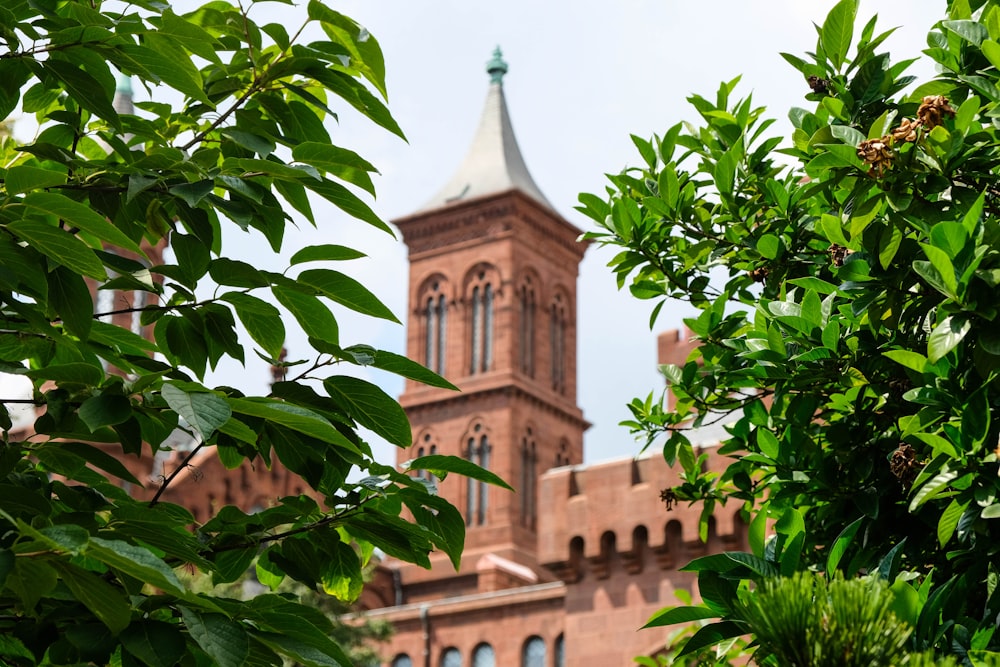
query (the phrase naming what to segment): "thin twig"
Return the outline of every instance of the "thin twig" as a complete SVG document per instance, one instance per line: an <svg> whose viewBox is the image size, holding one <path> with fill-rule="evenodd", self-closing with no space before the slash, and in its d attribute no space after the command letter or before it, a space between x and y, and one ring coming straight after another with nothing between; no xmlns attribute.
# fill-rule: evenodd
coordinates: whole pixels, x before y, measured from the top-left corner
<svg viewBox="0 0 1000 667"><path fill-rule="evenodd" d="M197 446L192 449L180 464L168 477L166 477L154 496L147 506L151 507L155 506L169 485L183 469L187 468L194 456L204 447L205 443L203 439Z"/></svg>

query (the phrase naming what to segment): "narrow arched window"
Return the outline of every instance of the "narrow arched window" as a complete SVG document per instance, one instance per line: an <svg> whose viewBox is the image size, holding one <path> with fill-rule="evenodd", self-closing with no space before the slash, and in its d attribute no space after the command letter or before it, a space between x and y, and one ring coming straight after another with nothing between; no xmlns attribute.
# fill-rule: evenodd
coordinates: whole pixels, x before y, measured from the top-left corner
<svg viewBox="0 0 1000 667"><path fill-rule="evenodd" d="M406 654L398 654L393 660L390 667L413 667L413 663L410 657Z"/></svg>
<svg viewBox="0 0 1000 667"><path fill-rule="evenodd" d="M462 667L461 655L457 648L451 647L446 649L441 653L440 667Z"/></svg>
<svg viewBox="0 0 1000 667"><path fill-rule="evenodd" d="M466 525L484 525L486 520L488 501L488 486L484 482L470 478L467 481L466 516ZM481 426L477 425L474 430L474 435L468 438L466 448L466 455L468 460L484 469L488 470L490 465L490 444L487 436L479 433Z"/></svg>
<svg viewBox="0 0 1000 667"><path fill-rule="evenodd" d="M429 287L423 300L424 347L425 365L431 370L439 374L444 374L447 308L447 300L443 292L443 285L435 280Z"/></svg>
<svg viewBox="0 0 1000 667"><path fill-rule="evenodd" d="M567 334L566 307L561 295L557 295L549 309L550 319L551 380L552 389L560 393L566 393L566 338Z"/></svg>
<svg viewBox="0 0 1000 667"><path fill-rule="evenodd" d="M560 633L555 642L555 654L554 667L565 667L565 647L564 636Z"/></svg>
<svg viewBox="0 0 1000 667"><path fill-rule="evenodd" d="M523 526L533 529L535 525L536 517L537 467L537 452L532 429L528 428L527 433L521 440L521 488L519 492L521 503L521 522Z"/></svg>
<svg viewBox="0 0 1000 667"><path fill-rule="evenodd" d="M470 349L470 375L489 371L493 364L494 312L495 291L493 285L487 278L486 271L480 271L477 276L469 294L470 304L469 337Z"/></svg>
<svg viewBox="0 0 1000 667"><path fill-rule="evenodd" d="M486 643L481 643L474 649L473 656L473 667L495 667L495 655L493 647Z"/></svg>
<svg viewBox="0 0 1000 667"><path fill-rule="evenodd" d="M522 667L548 667L546 664L546 646L543 639L537 636L532 636L525 643L522 652Z"/></svg>
<svg viewBox="0 0 1000 667"><path fill-rule="evenodd" d="M534 377L535 353L534 349L535 323L535 294L529 278L528 278L519 293L519 358L521 371L530 377Z"/></svg>

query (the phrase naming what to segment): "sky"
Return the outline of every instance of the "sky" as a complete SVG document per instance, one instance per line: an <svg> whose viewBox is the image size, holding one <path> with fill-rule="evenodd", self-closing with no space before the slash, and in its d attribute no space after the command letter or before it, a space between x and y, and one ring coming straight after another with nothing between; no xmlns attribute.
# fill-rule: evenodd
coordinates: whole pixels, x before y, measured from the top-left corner
<svg viewBox="0 0 1000 667"><path fill-rule="evenodd" d="M418 210L449 180L469 148L489 85L484 65L499 44L510 69L503 82L514 129L527 165L540 189L564 217L585 231L589 221L573 210L580 192L603 193L606 176L639 161L629 134L648 138L681 120L697 119L685 99L689 94L713 95L720 82L742 75L738 96L751 95L778 120L773 132L788 135L787 109L807 105L805 81L778 54L783 51L801 55L816 45L813 22L822 23L832 0L664 0L578 1L344 0L330 5L361 23L379 40L385 55L390 110L408 138L403 141L348 110L332 130L333 140L360 153L380 170L373 209L387 221ZM629 417L626 405L633 397L661 391L664 382L656 370L656 333L679 326L692 311L677 303L665 307L652 332L647 321L652 306L619 292L607 264L614 251L590 247L580 269L578 288L578 401L592 426L585 436L585 463L636 455L638 446L618 422ZM407 276L406 251L402 242L324 205L316 229L305 223L288 237L283 259L306 244L337 243L361 248L370 256L339 268L365 283L405 322ZM886 45L896 61L919 56L929 27L944 14L945 0L862 0L859 21L879 13L881 28L900 27ZM404 327L337 311L343 345L361 341L401 353L406 352ZM270 378L266 365L249 354L247 368L227 363L207 383L231 384L264 393ZM262 238L234 231L225 240L231 257L280 270L283 261L267 256ZM294 6L262 1L252 9L258 23L281 22L292 32L305 16L305 0ZM402 382L389 376L369 375L392 395L400 393ZM288 347L293 360L306 349L304 338L289 335ZM195 7L195 0L174 0L177 12ZM391 446L375 447L382 460L392 461ZM911 72L925 79L933 73L926 63Z"/></svg>

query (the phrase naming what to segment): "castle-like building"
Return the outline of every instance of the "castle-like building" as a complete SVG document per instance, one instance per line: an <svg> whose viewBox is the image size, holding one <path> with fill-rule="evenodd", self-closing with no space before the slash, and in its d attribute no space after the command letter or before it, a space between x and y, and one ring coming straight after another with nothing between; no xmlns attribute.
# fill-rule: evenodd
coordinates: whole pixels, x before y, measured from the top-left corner
<svg viewBox="0 0 1000 667"><path fill-rule="evenodd" d="M581 231L561 216L542 193L527 170L513 132L502 85L507 68L497 51L487 67L490 82L482 117L470 150L451 181L419 211L395 221L409 250L410 267L407 353L460 386L460 393L408 382L400 399L409 416L414 434L412 449L398 453L398 463L432 453L462 456L496 473L516 487L516 493L453 476L439 483L439 493L464 512L467 534L461 568L456 572L443 554L437 554L430 570L391 560L385 561L361 599L367 615L391 620L396 634L382 652L389 667L607 667L632 664L633 657L663 650L663 631L637 631L655 610L676 602L678 588L696 594L694 577L677 569L699 554L742 547L744 534L733 507L717 513L707 544L698 541L698 511L681 507L668 514L658 494L680 481L659 455L590 465L583 464L583 433L589 426L577 404L577 320L577 274L586 246L577 240ZM690 346L673 332L660 337L661 360L687 353Z"/></svg>

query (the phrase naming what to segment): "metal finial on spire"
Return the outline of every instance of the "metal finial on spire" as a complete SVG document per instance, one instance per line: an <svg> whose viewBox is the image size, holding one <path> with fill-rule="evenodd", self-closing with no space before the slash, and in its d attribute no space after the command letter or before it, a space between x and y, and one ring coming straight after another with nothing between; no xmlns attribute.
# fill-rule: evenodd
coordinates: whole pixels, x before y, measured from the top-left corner
<svg viewBox="0 0 1000 667"><path fill-rule="evenodd" d="M491 79L491 83L501 83L503 77L508 70L508 65L502 58L501 48L498 45L493 52L493 57L487 63L487 71L490 75Z"/></svg>

